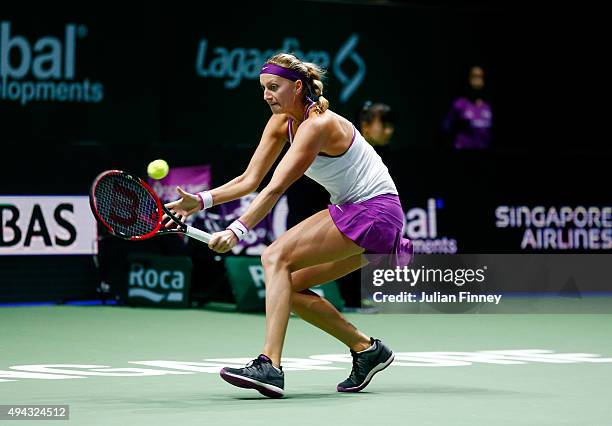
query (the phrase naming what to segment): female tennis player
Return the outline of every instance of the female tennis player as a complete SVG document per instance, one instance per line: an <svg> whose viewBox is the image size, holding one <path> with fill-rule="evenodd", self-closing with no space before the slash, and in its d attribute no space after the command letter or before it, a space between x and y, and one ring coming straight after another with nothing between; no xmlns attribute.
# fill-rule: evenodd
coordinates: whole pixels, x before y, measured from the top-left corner
<svg viewBox="0 0 612 426"><path fill-rule="evenodd" d="M288 141L290 146L275 170L269 183L258 195L244 214L224 231L214 233L208 247L221 254L231 249L258 223L268 214L284 192L299 178L306 175L326 188L331 196L331 205L288 230L265 250L261 258L265 274L266 292L266 336L262 353L244 368L223 368L220 373L223 379L236 386L255 389L268 397L282 397L284 390L284 374L281 367L281 356L290 310L347 345L353 358L353 366L350 376L336 387L339 392L357 392L366 387L374 374L390 365L394 357L393 352L379 340L371 338L354 327L326 300L308 289L313 286L337 279L367 264L363 254L372 253L411 256L412 243L403 237L403 212L395 185L380 157L348 120L328 109L329 103L323 96L322 76L324 71L314 64L303 62L291 54L281 53L270 58L261 69L260 80L264 99L273 111L255 152L244 174L217 188L198 194L190 194L178 188L180 199L166 205L170 210L184 219L199 210L236 199L256 190Z"/></svg>

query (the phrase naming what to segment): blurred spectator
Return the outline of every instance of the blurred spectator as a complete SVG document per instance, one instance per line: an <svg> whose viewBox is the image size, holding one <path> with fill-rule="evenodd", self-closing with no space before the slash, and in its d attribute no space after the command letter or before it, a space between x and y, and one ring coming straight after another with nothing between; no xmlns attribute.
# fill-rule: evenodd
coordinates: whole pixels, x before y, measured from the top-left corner
<svg viewBox="0 0 612 426"><path fill-rule="evenodd" d="M444 131L451 140L453 147L458 150L473 149L485 149L489 148L491 141L492 113L491 106L486 102L484 93L485 81L485 74L483 68L479 66L472 66L469 71L467 86L463 95L453 101L450 109L447 114L443 124Z"/></svg>
<svg viewBox="0 0 612 426"><path fill-rule="evenodd" d="M395 118L392 110L389 105L382 103L373 103L367 100L363 105L359 112L357 120L359 127L361 133L364 137L376 150L379 154L387 149L395 129Z"/></svg>

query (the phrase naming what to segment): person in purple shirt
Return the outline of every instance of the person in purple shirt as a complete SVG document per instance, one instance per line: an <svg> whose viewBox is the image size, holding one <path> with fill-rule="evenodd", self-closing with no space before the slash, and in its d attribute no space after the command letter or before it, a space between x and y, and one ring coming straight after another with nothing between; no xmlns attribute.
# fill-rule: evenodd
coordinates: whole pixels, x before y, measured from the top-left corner
<svg viewBox="0 0 612 426"><path fill-rule="evenodd" d="M447 114L443 124L444 131L451 139L453 147L458 150L472 150L485 149L489 148L491 143L492 111L490 104L484 100L483 92L485 84L484 71L482 67L478 66L474 66L470 68L468 82L468 88L466 94L454 100Z"/></svg>

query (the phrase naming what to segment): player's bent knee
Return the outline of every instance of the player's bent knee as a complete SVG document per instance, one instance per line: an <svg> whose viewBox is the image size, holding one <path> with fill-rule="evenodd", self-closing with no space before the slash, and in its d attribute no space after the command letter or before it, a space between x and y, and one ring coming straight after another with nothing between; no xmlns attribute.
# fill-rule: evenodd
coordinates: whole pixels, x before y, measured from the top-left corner
<svg viewBox="0 0 612 426"><path fill-rule="evenodd" d="M273 243L264 250L261 256L262 265L264 269L269 268L275 268L280 266L289 264L289 253L282 245Z"/></svg>

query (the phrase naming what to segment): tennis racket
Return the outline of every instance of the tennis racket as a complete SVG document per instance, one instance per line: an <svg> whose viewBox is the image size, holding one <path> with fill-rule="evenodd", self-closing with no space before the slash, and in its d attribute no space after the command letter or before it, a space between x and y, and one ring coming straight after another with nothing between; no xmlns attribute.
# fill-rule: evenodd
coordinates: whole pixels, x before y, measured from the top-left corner
<svg viewBox="0 0 612 426"><path fill-rule="evenodd" d="M160 235L181 233L205 243L209 242L212 235L185 224L164 206L158 196L146 182L139 178L118 170L108 170L97 176L90 190L90 205L96 219L113 235L126 240L143 240ZM176 224L175 228L167 229L163 222L164 214Z"/></svg>

